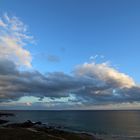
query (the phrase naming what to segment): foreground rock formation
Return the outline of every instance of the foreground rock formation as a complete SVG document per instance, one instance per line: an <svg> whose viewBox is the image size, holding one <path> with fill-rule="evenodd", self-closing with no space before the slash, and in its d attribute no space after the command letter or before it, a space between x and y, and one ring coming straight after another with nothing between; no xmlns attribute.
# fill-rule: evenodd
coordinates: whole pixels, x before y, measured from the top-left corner
<svg viewBox="0 0 140 140"><path fill-rule="evenodd" d="M0 128L0 140L102 140L97 138L93 135L92 135L85 133L79 133L75 132L67 131L63 129L59 126L60 127L49 126L45 125L40 122L36 122L34 123L29 120L23 123L16 123L8 124Z"/></svg>

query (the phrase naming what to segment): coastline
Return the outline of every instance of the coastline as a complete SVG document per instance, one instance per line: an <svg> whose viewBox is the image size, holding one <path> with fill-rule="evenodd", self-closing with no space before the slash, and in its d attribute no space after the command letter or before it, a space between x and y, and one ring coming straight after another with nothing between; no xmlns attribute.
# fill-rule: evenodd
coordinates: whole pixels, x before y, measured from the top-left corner
<svg viewBox="0 0 140 140"><path fill-rule="evenodd" d="M5 140L14 140L18 139L19 136L21 140L29 140L26 138L37 140L45 140L43 139L52 140L139 140L140 138L140 137L134 136L116 135L112 135L104 133L92 133L88 132L71 130L62 126L57 125L45 124L39 121L35 122L33 122L29 120L22 122L16 122L14 123L9 121L8 118L10 116L15 116L15 114L6 112L7 113L2 112L4 113L0 113L0 139ZM5 120L2 120L3 119Z"/></svg>
<svg viewBox="0 0 140 140"><path fill-rule="evenodd" d="M25 121L27 122L19 123L8 123L7 125L8 120L4 120L0 119L0 139L7 140L13 140L21 138L19 139L22 140L47 140L45 139L50 140L104 140L100 138L98 138L94 135L82 132L77 132L69 131L64 129L60 126L51 126L44 124L41 123L43 122L33 122L29 120ZM0 113L0 117L4 116L8 117L9 116L14 116L14 114L8 113Z"/></svg>

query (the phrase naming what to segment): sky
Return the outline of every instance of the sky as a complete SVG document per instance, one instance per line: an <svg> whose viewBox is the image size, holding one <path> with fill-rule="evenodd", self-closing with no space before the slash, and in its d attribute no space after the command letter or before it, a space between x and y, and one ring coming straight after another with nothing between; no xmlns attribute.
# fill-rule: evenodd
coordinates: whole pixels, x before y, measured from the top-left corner
<svg viewBox="0 0 140 140"><path fill-rule="evenodd" d="M139 56L140 48L140 0L119 0L115 1L109 0L41 0L26 0L22 1L16 0L0 0L0 109L74 109L140 109L140 78L139 73L140 69L139 65L140 55Z"/></svg>

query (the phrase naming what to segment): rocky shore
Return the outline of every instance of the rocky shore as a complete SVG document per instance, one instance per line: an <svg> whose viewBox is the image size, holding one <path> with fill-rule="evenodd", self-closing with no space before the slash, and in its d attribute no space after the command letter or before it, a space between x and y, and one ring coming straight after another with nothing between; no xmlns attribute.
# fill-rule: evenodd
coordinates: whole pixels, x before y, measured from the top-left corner
<svg viewBox="0 0 140 140"><path fill-rule="evenodd" d="M0 113L0 140L140 140L140 137L134 136L128 136L114 135L110 135L102 133L103 134L98 133L94 135L95 134L91 134L80 132L75 132L67 130L61 126L49 125L43 124L43 123L39 121L37 122L33 122L29 120L26 121L22 123L12 123L6 119L8 119L8 116L14 116L14 114L10 113Z"/></svg>
<svg viewBox="0 0 140 140"><path fill-rule="evenodd" d="M58 126L50 126L43 124L41 123L43 122L33 122L29 120L25 121L27 122L19 123L10 123L6 124L9 121L5 120L0 120L0 124L4 124L0 128L0 140L102 140L97 138L94 135L86 133L81 133L64 130L62 127ZM5 116L12 115L14 114L4 114L0 113L0 116Z"/></svg>
<svg viewBox="0 0 140 140"><path fill-rule="evenodd" d="M4 116L4 117L13 116L15 115L12 113L0 113L0 118ZM7 123L8 122L10 121L6 120L0 119L0 125L3 124Z"/></svg>

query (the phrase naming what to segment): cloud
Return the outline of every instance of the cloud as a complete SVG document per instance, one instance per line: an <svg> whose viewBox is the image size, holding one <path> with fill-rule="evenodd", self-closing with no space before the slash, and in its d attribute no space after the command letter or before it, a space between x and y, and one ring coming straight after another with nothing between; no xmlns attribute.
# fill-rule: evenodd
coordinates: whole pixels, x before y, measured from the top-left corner
<svg viewBox="0 0 140 140"><path fill-rule="evenodd" d="M76 94L87 100L84 103L88 105L93 104L103 104L116 103L129 102L140 101L140 86L135 84L134 80L130 77L127 75L123 73L121 73L110 66L106 63L97 64L93 63L89 64L85 64L77 66L74 72L74 75L75 73L76 77L80 77L84 80L88 80L90 81L88 85L84 86L76 92Z"/></svg>
<svg viewBox="0 0 140 140"><path fill-rule="evenodd" d="M0 19L0 58L4 58L12 60L18 65L22 66L31 67L31 63L32 59L30 52L24 48L22 48L28 44L26 43L31 43L33 41L33 37L28 35L27 30L27 26L22 23L18 18L14 16L13 17L9 17L7 14L3 14L5 15Z"/></svg>
<svg viewBox="0 0 140 140"><path fill-rule="evenodd" d="M6 28L8 26L2 21L4 20L0 19L0 25L1 27Z"/></svg>
<svg viewBox="0 0 140 140"><path fill-rule="evenodd" d="M0 100L2 101L6 100L8 101L12 100L16 100L23 96L34 96L42 98L45 97L65 97L69 95L68 89L69 90L71 90L71 88L78 88L73 84L75 83L74 78L73 80L71 76L66 75L62 73L52 73L54 74L49 73L47 76L43 75L37 71L31 71L33 72L25 71L19 71L14 63L6 60L2 60L1 62L0 60ZM10 71L9 69L10 67Z"/></svg>
<svg viewBox="0 0 140 140"><path fill-rule="evenodd" d="M72 94L75 98L70 99L67 103L77 104L77 102L87 106L99 104L117 103L130 102L140 101L140 86L136 85L132 78L127 75L119 72L110 66L104 63L98 64L93 63L91 64L85 64L77 66L73 71L71 75L66 74L62 72L57 72L49 73L45 75L37 71L19 71L16 65L11 61L5 59L0 61L0 102L7 102L17 100L25 96L33 96L42 99L46 97L51 98L55 102L57 98L66 98L71 96Z"/></svg>
<svg viewBox="0 0 140 140"><path fill-rule="evenodd" d="M99 81L104 85L110 85L111 83L112 87L129 87L127 88L134 86L135 84L134 80L130 77L127 75L123 73L118 72L118 71L111 67L106 63L97 64L93 63L88 64L87 62L86 64L77 66L76 71L75 69L75 74L79 76L86 76L84 77L95 79Z"/></svg>
<svg viewBox="0 0 140 140"><path fill-rule="evenodd" d="M37 58L42 60L43 62L45 60L46 62L46 60L51 63L57 63L61 61L59 56L51 54L45 53L41 53L43 52L34 54L35 58L36 56Z"/></svg>
<svg viewBox="0 0 140 140"><path fill-rule="evenodd" d="M33 38L27 34L27 27L16 17L9 17L6 13L1 20L0 18L0 104L13 104L18 101L23 97L37 97L39 101L35 103L30 101L23 103L18 102L19 105L30 106L35 106L39 105L45 107L50 107L55 108L64 106L67 108L72 107L81 107L85 108L99 105L101 106L105 105L120 104L124 104L128 103L131 104L136 102L140 103L140 86L136 84L134 80L129 76L124 73L120 72L107 63L87 63L76 66L73 70L71 74L66 74L63 72L54 72L43 74L36 70L21 70L19 66L31 67L32 56L30 52L23 47L31 43ZM47 59L52 62L58 62L59 58L53 55L49 55ZM45 100L47 97L47 101Z"/></svg>
<svg viewBox="0 0 140 140"><path fill-rule="evenodd" d="M97 54L94 56L90 56L89 60L90 58L90 60L94 60L100 55Z"/></svg>
<svg viewBox="0 0 140 140"><path fill-rule="evenodd" d="M89 60L93 62L97 60L98 59L104 59L106 57L104 55L100 55L96 54L97 55L91 56L90 55Z"/></svg>
<svg viewBox="0 0 140 140"><path fill-rule="evenodd" d="M47 60L50 62L57 63L55 62L60 62L60 58L58 56L54 55L47 55Z"/></svg>

